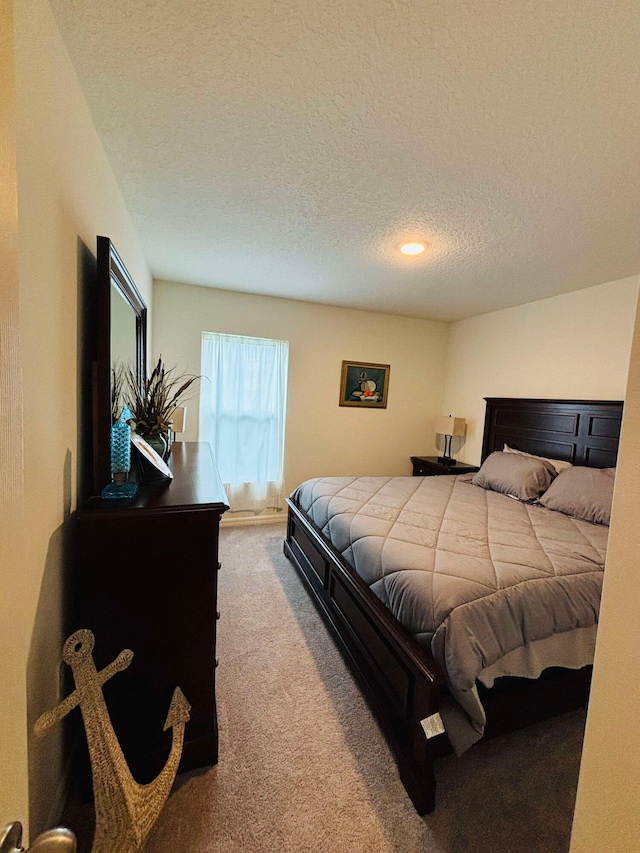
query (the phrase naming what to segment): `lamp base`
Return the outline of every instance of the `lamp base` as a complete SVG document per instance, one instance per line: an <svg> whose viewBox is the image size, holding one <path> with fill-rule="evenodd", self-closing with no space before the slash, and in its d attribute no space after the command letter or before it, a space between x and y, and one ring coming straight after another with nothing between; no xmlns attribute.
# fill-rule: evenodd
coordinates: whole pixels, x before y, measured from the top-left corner
<svg viewBox="0 0 640 853"><path fill-rule="evenodd" d="M445 465L454 465L456 464L456 460L454 458L445 456L440 456L436 458L438 462Z"/></svg>

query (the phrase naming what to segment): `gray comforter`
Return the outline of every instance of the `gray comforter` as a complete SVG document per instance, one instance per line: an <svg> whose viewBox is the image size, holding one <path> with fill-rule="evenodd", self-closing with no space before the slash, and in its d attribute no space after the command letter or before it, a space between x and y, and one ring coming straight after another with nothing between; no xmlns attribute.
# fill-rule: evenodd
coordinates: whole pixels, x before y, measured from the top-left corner
<svg viewBox="0 0 640 853"><path fill-rule="evenodd" d="M313 479L302 484L291 496L395 616L429 650L445 674L452 694L465 710L480 737L485 719L474 687L479 674L508 653L527 644L576 629L593 627L597 622L608 531L607 527L582 521L472 485L470 475L420 478L350 477Z"/></svg>

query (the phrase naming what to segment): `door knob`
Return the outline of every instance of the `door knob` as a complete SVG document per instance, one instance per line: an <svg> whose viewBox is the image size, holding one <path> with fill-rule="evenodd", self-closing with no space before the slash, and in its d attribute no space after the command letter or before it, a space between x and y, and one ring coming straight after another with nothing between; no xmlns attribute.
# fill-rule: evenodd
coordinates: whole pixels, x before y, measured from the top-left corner
<svg viewBox="0 0 640 853"><path fill-rule="evenodd" d="M22 834L22 826L19 821L0 829L0 853L76 853L76 842L75 835L68 829L60 827L50 830L37 837L27 851L21 846Z"/></svg>

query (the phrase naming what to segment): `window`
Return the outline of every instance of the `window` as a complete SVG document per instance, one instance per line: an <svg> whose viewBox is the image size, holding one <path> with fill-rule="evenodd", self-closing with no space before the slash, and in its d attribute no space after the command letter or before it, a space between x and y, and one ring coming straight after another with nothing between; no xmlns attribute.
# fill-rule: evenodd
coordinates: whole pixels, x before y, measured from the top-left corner
<svg viewBox="0 0 640 853"><path fill-rule="evenodd" d="M288 363L288 341L209 333L202 333L202 373L205 378L201 384L200 439L211 444L232 511L249 510L258 512L268 507L280 508L283 495L284 442Z"/></svg>

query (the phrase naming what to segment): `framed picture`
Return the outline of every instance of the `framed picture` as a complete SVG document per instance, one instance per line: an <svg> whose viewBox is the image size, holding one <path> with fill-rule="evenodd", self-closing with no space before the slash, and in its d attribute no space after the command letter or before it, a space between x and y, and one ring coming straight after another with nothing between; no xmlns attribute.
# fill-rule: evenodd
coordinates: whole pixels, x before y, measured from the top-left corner
<svg viewBox="0 0 640 853"><path fill-rule="evenodd" d="M390 369L390 365L347 361L343 361L341 377L339 405L363 408L386 408Z"/></svg>

